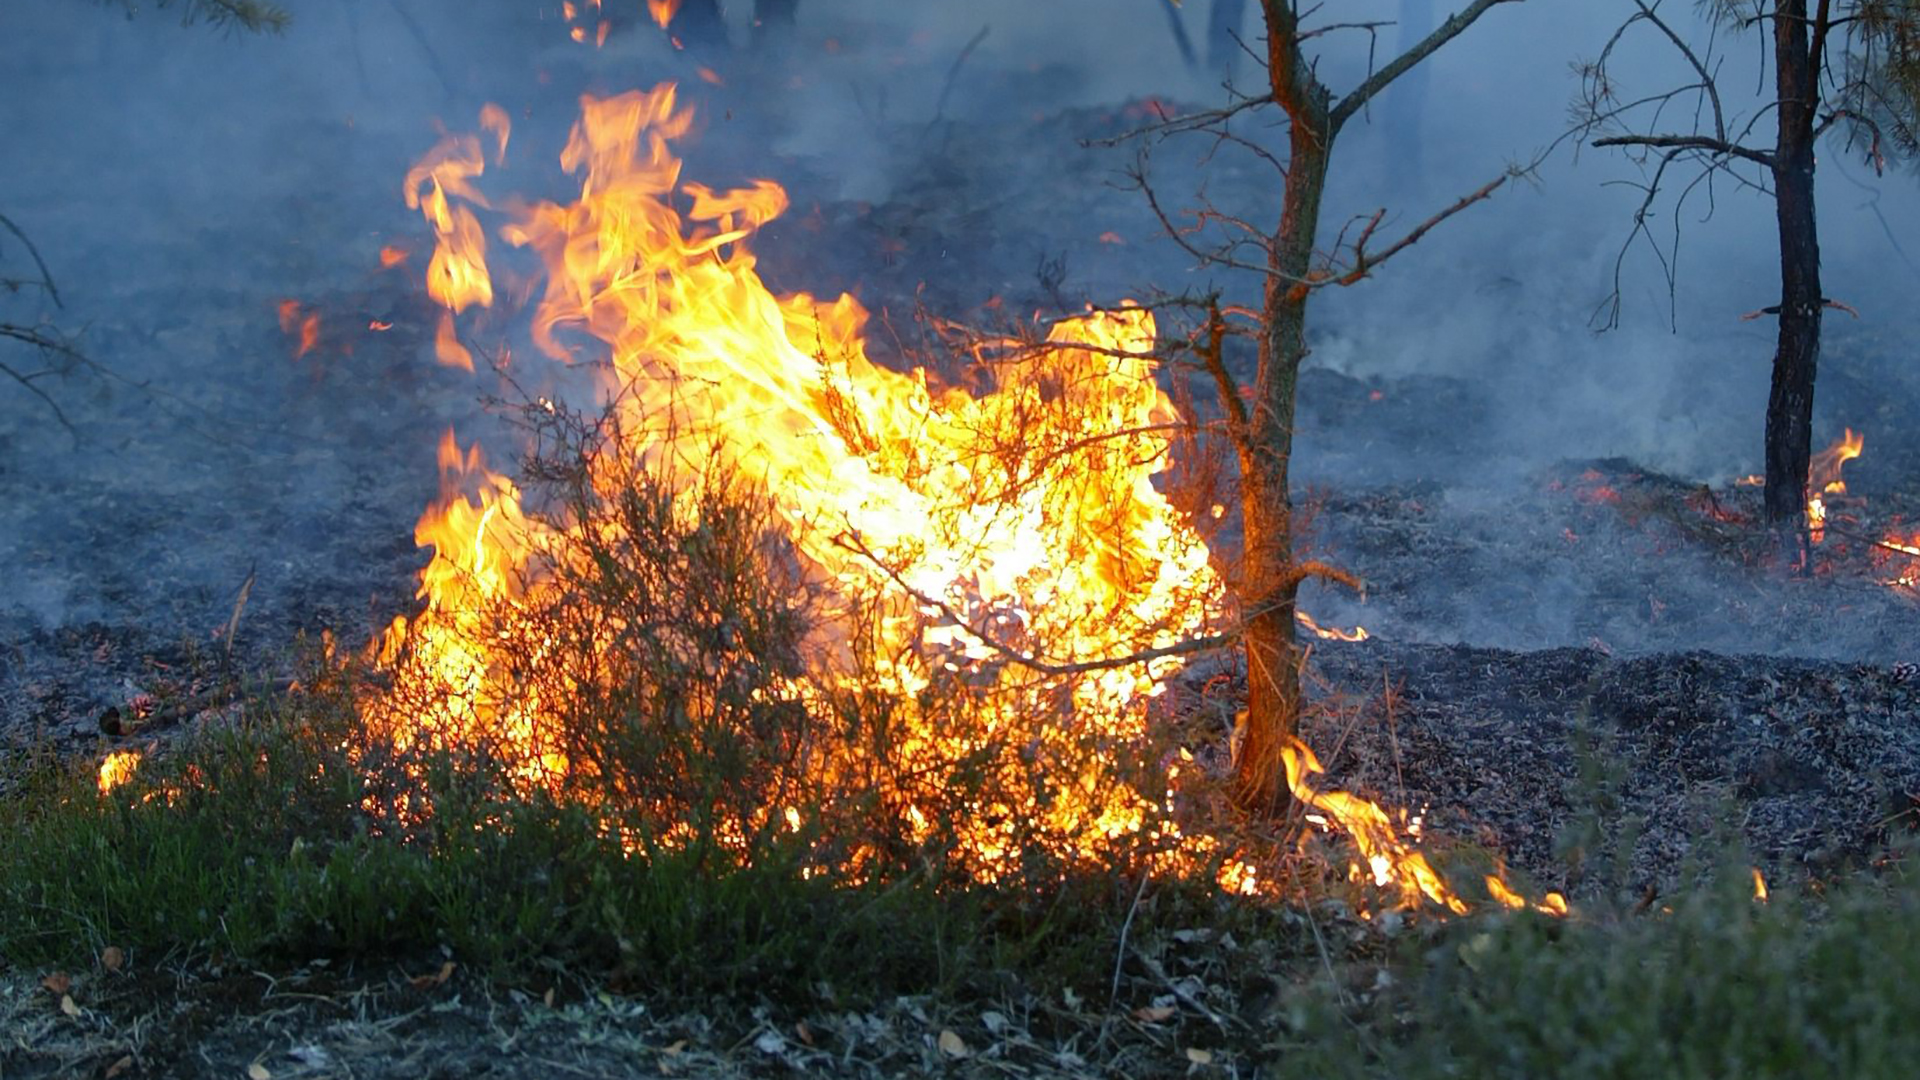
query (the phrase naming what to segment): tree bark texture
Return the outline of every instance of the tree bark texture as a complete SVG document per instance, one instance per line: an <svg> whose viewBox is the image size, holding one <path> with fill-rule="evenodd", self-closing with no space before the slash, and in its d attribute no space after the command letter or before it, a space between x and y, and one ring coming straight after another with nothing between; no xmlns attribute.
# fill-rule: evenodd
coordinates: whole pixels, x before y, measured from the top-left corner
<svg viewBox="0 0 1920 1080"><path fill-rule="evenodd" d="M1244 810L1257 815L1273 815L1285 807L1290 795L1282 783L1282 753L1298 736L1300 656L1295 636L1295 612L1299 582L1293 558L1290 489L1290 463L1298 372L1306 352L1305 323L1319 217L1335 128L1330 115L1330 94L1311 72L1298 50L1296 17L1288 0L1264 0L1269 36L1269 73L1275 99L1290 116L1290 149L1280 221L1269 248L1263 305L1264 333L1259 341L1258 370L1244 439L1240 442L1240 492L1246 538L1240 590L1249 686L1248 710L1235 773L1235 796Z"/></svg>
<svg viewBox="0 0 1920 1080"><path fill-rule="evenodd" d="M1819 67L1812 40L1821 37L1828 10L1827 0L1820 0L1818 19L1809 21L1807 0L1779 0L1773 18L1778 102L1778 134L1773 166L1780 251L1782 293L1765 435L1765 507L1768 524L1780 529L1801 523L1805 512L1811 445L1811 420L1824 300L1821 283L1814 197L1815 147L1814 143Z"/></svg>

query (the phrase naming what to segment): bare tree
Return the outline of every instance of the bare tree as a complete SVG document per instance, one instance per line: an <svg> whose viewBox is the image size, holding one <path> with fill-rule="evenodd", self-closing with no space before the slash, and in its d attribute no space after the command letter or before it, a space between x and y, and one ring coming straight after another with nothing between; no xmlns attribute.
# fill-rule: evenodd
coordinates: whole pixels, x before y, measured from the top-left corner
<svg viewBox="0 0 1920 1080"><path fill-rule="evenodd" d="M1305 355L1308 302L1323 288L1355 285L1444 220L1491 195L1526 169L1512 167L1392 239L1381 237L1385 209L1348 222L1330 244L1321 244L1321 213L1333 147L1344 128L1378 93L1477 22L1496 5L1520 0L1474 0L1338 96L1319 79L1317 42L1336 31L1374 34L1390 22L1307 22L1320 7L1295 0L1264 0L1266 87L1221 109L1167 121L1140 132L1151 143L1170 134L1197 133L1247 150L1279 171L1282 189L1279 221L1268 228L1208 206L1174 220L1146 183L1144 163L1138 178L1167 232L1205 265L1256 272L1264 282L1262 307L1253 319L1259 357L1251 385L1243 386L1229 371L1217 347L1203 357L1222 402L1226 429L1239 465L1238 494L1245 535L1236 588L1249 681L1249 703L1235 767L1236 797L1246 811L1265 815L1283 809L1290 794L1281 780L1282 753L1295 742L1299 714L1301 656L1294 634L1298 587L1311 576L1358 585L1352 577L1328 565L1295 559L1289 480L1298 374ZM1281 155L1242 131L1273 105L1285 121L1288 149Z"/></svg>
<svg viewBox="0 0 1920 1080"><path fill-rule="evenodd" d="M1583 91L1578 107L1593 146L1623 147L1644 166L1643 197L1615 270L1615 288L1604 311L1608 325L1618 320L1620 265L1637 239L1653 244L1672 295L1679 237L1676 230L1664 246L1649 230L1648 220L1668 183L1680 184L1671 212L1676 222L1688 198L1703 190L1711 198L1716 178L1755 190L1775 201L1782 291L1779 303L1755 313L1777 315L1778 334L1766 420L1764 501L1767 521L1779 531L1803 526L1811 445L1811 418L1824 308L1839 305L1823 292L1815 205L1816 145L1831 131L1881 171L1890 152L1913 153L1920 128L1920 1L1895 0L1703 0L1712 22L1705 42L1691 42L1662 11L1663 0L1632 0L1632 11L1595 60L1582 65ZM1677 55L1688 72L1677 85L1642 94L1623 91L1611 76L1614 56L1634 33L1644 33ZM1760 82L1773 88L1757 107L1745 112L1729 108L1723 95L1721 35L1757 29L1771 31L1760 40ZM1755 141L1771 117L1772 145ZM1667 127L1669 116L1685 117L1683 124Z"/></svg>

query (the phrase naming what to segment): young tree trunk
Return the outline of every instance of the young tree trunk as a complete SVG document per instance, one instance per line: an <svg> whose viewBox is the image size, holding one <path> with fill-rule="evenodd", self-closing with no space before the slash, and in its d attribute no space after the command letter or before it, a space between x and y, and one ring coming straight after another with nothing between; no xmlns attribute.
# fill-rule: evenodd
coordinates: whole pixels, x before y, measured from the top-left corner
<svg viewBox="0 0 1920 1080"><path fill-rule="evenodd" d="M1282 782L1282 752L1297 737L1300 657L1295 638L1295 610L1299 581L1293 556L1289 477L1298 371L1306 352L1304 332L1319 217L1335 128L1328 113L1328 92L1301 65L1293 38L1292 15L1283 0L1268 0L1269 65L1276 98L1290 115L1290 150L1280 223L1270 246L1263 307L1265 331L1259 343L1258 375L1249 404L1248 430L1240 448L1240 493L1245 533L1241 596L1249 687L1248 709L1235 774L1235 795L1243 810L1256 815L1278 814L1291 795Z"/></svg>
<svg viewBox="0 0 1920 1080"><path fill-rule="evenodd" d="M1774 15L1778 133L1773 168L1780 250L1782 293L1778 321L1778 337L1765 430L1765 507L1768 523L1778 529L1799 523L1804 514L1811 447L1811 419L1824 299L1820 278L1814 195L1814 131L1819 59L1809 39L1824 37L1823 28L1810 28L1806 0L1779 0ZM1818 22L1824 23L1829 5L1821 0Z"/></svg>

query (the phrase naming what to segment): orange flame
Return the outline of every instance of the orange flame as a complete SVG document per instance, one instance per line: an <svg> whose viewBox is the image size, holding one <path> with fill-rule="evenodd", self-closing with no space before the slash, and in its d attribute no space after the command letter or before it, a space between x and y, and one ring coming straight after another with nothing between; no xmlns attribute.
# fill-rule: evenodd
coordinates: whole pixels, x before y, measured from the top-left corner
<svg viewBox="0 0 1920 1080"><path fill-rule="evenodd" d="M1753 897L1755 901L1763 903L1767 901L1769 896L1769 891L1761 870L1757 867L1751 869L1753 888Z"/></svg>
<svg viewBox="0 0 1920 1080"><path fill-rule="evenodd" d="M1882 583L1893 587L1920 590L1920 529L1906 536L1896 529L1889 531L1879 544L1876 558L1882 562L1889 560L1902 561L1894 577L1887 579Z"/></svg>
<svg viewBox="0 0 1920 1080"><path fill-rule="evenodd" d="M1845 464L1861 455L1864 445L1864 436L1846 428L1842 437L1824 450L1813 455L1810 461L1808 486L1810 491L1816 494L1846 494L1847 489L1841 474Z"/></svg>
<svg viewBox="0 0 1920 1080"><path fill-rule="evenodd" d="M116 750L105 756L98 770L97 786L100 793L105 794L130 780L134 775L142 756L138 750Z"/></svg>
<svg viewBox="0 0 1920 1080"><path fill-rule="evenodd" d="M684 180L670 144L688 134L693 118L667 83L652 91L586 99L560 162L581 179L579 200L515 209L498 236L541 257L546 282L531 324L534 344L559 363L594 358L620 429L649 439L642 456L672 457L671 431L723 432L725 461L749 468L791 524L792 546L827 581L886 602L880 626L857 637L869 688L910 704L947 672L964 671L997 692L984 705L988 728L1031 727L1033 740L990 738L916 718L901 741L901 775L937 774L927 766L1065 737L1049 723L1100 736L1077 774L1040 793L1010 763L995 812L954 826L971 867L987 880L1019 860L1015 827L1035 824L1058 855L1091 857L1142 831L1190 842L1189 854L1211 850L1202 838L1183 838L1158 799L1121 781L1121 765L1146 734L1143 704L1182 661L1156 652L1196 635L1223 606L1224 591L1201 540L1152 483L1165 461L1177 412L1155 380L1153 314L1131 306L1056 323L1041 344L994 360L991 387L977 396L876 365L864 351L865 311L853 297L774 296L759 279L746 239L787 208L786 191L768 180L725 191ZM522 512L518 490L447 436L440 451L443 497L421 517L415 538L435 552L419 586L424 611L393 623L378 645L378 662L425 672L433 704L425 711L372 703L368 725L401 743L483 742L508 749L529 786L567 775L570 766L535 699L496 691L502 644L480 615L491 603L523 601L543 586L530 569L557 538ZM492 209L469 182L484 169L476 139L452 136L409 173L406 193L437 233L428 289L444 304L441 343L465 353L454 336L454 312L493 297L475 208ZM1377 881L1407 903L1467 910L1379 806L1344 792L1318 793L1305 782L1320 766L1303 746L1285 759L1293 792L1354 836ZM1222 888L1253 894L1266 888L1254 866L1229 859L1219 870ZM927 812L903 789L889 808L916 835L931 835ZM1008 447L1056 449L1007 467L999 456ZM658 22L672 17L672 0L652 0Z"/></svg>
<svg viewBox="0 0 1920 1080"><path fill-rule="evenodd" d="M1171 655L1100 667L1040 685L979 627L1005 617L1039 663L1067 666L1169 646L1198 631L1221 598L1206 548L1151 483L1171 443L1162 433L1177 415L1153 378L1154 321L1143 308L1097 313L1055 325L1043 347L995 364L995 389L980 397L932 387L925 373L896 374L869 361L861 334L866 315L854 298L775 297L760 281L743 239L786 209L786 192L767 180L727 192L684 181L667 144L687 133L692 117L668 87L606 99L587 98L561 163L582 176L582 198L568 205L541 203L515 214L499 235L542 256L548 279L532 322L535 344L564 363L587 341L611 355L606 385L628 432L725 431L731 460L750 465L792 521L796 548L830 580L893 598L869 660L881 690L912 699L944 668L1003 669L1007 717L1060 710L1041 703L1064 689L1076 715L1121 746L1144 735L1143 700L1180 661ZM450 493L421 520L416 539L436 551L420 585L425 612L388 630L380 657L393 663L403 647L432 671L443 705L402 738L480 739L514 748L529 782L564 771L532 702L503 707L488 689L491 650L474 613L486 602L531 587L523 568L541 544L511 485L447 442L441 458L449 488L478 482L480 503ZM439 237L429 284L487 283L472 206L488 208L466 182L480 170L476 147L453 136L410 174L409 199L426 209ZM1098 775L1062 781L1063 794L1042 810L1038 795L1011 793L1028 817L1044 812L1065 850L1087 852L1142 828L1154 800ZM996 476L985 453L1014 434L1074 450L1016 477ZM1017 857L1007 841L1019 815L963 826L982 873ZM907 755L931 763L979 751L966 737L927 728L907 739ZM455 347L451 310L442 316L442 343ZM911 802L896 808L909 821L921 820Z"/></svg>
<svg viewBox="0 0 1920 1080"><path fill-rule="evenodd" d="M387 245L382 247L379 253L379 261L382 269L390 269L403 263L410 257L410 252L404 247L397 245Z"/></svg>
<svg viewBox="0 0 1920 1080"><path fill-rule="evenodd" d="M1809 463L1808 492L1806 518L1812 541L1817 544L1823 540L1828 510L1825 495L1846 495L1847 489L1841 475L1843 466L1849 461L1860 456L1864 445L1864 437L1847 428L1841 438L1824 450L1813 455Z"/></svg>
<svg viewBox="0 0 1920 1080"><path fill-rule="evenodd" d="M1296 620L1301 626L1321 639L1348 642L1359 642L1368 640L1370 636L1364 627L1356 627L1351 630L1321 627L1308 613L1296 608L1295 615Z"/></svg>
<svg viewBox="0 0 1920 1080"><path fill-rule="evenodd" d="M483 106L479 115L481 127L494 135L496 140L495 165L504 165L506 152L511 132L511 120L503 108L493 103L488 103Z"/></svg>
<svg viewBox="0 0 1920 1080"><path fill-rule="evenodd" d="M680 0L646 0L646 5L649 15L658 26L664 29L668 27L680 6Z"/></svg>
<svg viewBox="0 0 1920 1080"><path fill-rule="evenodd" d="M288 299L280 302L278 309L279 326L284 334L297 337L294 359L301 359L319 344L320 318L318 311L307 310L296 300Z"/></svg>
<svg viewBox="0 0 1920 1080"><path fill-rule="evenodd" d="M1297 744L1282 751L1288 783L1295 798L1305 805L1318 809L1350 836L1366 861L1375 886L1397 889L1402 907L1419 907L1424 899L1460 915L1470 909L1447 885L1422 854L1403 841L1386 811L1376 804L1343 791L1320 792L1307 783L1307 777L1325 772L1315 756L1304 744Z"/></svg>

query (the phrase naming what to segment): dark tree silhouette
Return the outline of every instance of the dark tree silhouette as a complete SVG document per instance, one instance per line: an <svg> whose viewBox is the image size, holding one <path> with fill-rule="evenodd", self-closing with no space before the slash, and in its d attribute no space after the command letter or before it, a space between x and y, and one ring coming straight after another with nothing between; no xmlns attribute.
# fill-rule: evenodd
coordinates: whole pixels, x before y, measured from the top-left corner
<svg viewBox="0 0 1920 1080"><path fill-rule="evenodd" d="M1681 184L1671 211L1675 220L1688 198L1725 176L1774 200L1778 231L1781 292L1779 303L1761 310L1779 319L1765 432L1765 507L1767 522L1781 532L1804 527L1811 444L1811 419L1824 309L1839 305L1823 291L1815 203L1816 146L1829 132L1881 171L1890 153L1913 154L1920 128L1920 1L1895 0L1706 0L1713 22L1706 42L1690 42L1661 11L1663 0L1633 0L1634 11L1609 39L1597 59L1583 65L1583 127L1595 146L1626 148L1647 171L1632 230L1616 264L1615 285L1603 315L1609 326L1619 319L1620 266L1636 239L1650 242L1659 255L1672 295L1679 234L1663 247L1647 226L1656 203L1669 182ZM1743 114L1729 109L1722 98L1722 33L1762 32L1772 55L1759 74L1773 91L1759 107ZM1679 85L1644 93L1622 90L1612 76L1612 59L1636 32L1677 53L1688 73ZM1772 145L1755 139L1771 123ZM1672 116L1690 118L1680 127L1665 126Z"/></svg>

